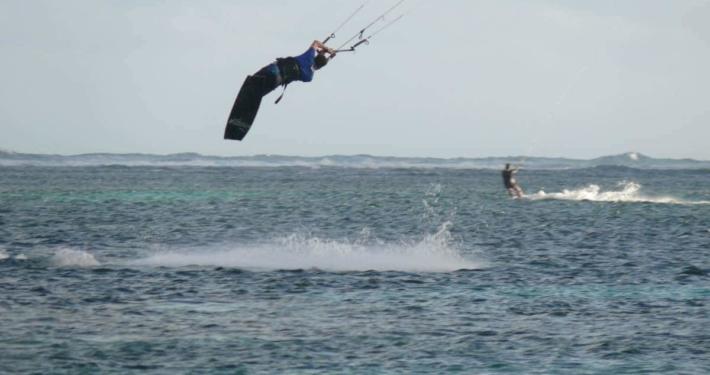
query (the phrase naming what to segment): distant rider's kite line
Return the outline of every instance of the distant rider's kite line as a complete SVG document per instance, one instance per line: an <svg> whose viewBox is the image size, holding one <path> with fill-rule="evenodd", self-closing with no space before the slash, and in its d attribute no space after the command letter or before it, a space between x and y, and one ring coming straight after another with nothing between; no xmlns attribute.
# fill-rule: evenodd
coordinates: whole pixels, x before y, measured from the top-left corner
<svg viewBox="0 0 710 375"><path fill-rule="evenodd" d="M367 5L364 3L359 7L322 42L315 40L305 53L294 57L277 58L275 62L271 63L252 75L247 76L237 96L229 116L225 130L224 139L235 140L242 140L250 129L258 112L262 98L271 92L279 86L284 86L284 92L287 85L294 81L311 82L315 71L320 69L324 66L340 52L354 52L360 45L369 43L370 39L380 32L401 19L403 15L397 17L367 36L366 31L376 24L384 22L387 15L402 4L406 0L400 0L336 49L329 48L325 44L336 37L336 33ZM276 104L283 98L283 93L276 100ZM349 48L344 48L352 42L355 42Z"/></svg>

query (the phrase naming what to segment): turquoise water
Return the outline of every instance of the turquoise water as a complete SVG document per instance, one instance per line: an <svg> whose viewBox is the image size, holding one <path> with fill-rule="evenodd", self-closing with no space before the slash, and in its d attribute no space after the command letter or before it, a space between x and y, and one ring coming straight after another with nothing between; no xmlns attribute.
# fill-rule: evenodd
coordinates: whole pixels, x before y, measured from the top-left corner
<svg viewBox="0 0 710 375"><path fill-rule="evenodd" d="M518 373L533 374L702 374L710 372L708 303L710 299L710 173L706 170L668 170L607 167L557 170L522 170L518 178L526 192L525 199L510 200L504 192L498 170L456 168L236 167L145 166L0 166L0 373L52 373L431 374L451 373L470 374Z"/></svg>

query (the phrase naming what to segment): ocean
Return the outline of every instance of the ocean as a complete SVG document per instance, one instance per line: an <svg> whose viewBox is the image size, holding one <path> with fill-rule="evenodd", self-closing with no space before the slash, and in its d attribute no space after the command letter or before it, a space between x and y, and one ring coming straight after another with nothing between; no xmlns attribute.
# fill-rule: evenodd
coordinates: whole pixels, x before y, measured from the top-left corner
<svg viewBox="0 0 710 375"><path fill-rule="evenodd" d="M247 163L182 156L163 159L139 155L79 158L21 157L5 154L0 164L0 373L288 374L710 374L710 168L647 163L641 166L576 164L572 161L510 160L523 166L517 177L526 195L521 199L509 199L502 185L500 160L470 161L409 160L369 157L310 159L265 156Z"/></svg>

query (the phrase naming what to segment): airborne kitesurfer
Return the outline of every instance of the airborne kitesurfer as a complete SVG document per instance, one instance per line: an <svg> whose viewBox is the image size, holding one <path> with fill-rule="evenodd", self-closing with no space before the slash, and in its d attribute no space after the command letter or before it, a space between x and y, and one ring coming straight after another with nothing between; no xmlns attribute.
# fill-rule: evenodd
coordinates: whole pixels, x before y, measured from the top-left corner
<svg viewBox="0 0 710 375"><path fill-rule="evenodd" d="M516 198L521 198L523 195L523 191L517 183L514 176L518 172L518 168L510 168L510 164L506 162L505 168L502 172L503 181L504 185L508 192L511 197Z"/></svg>
<svg viewBox="0 0 710 375"><path fill-rule="evenodd" d="M336 51L326 46L316 39L303 54L293 57L277 58L276 61L264 67L254 74L247 77L236 99L225 130L224 139L241 140L246 134L254 120L258 111L262 98L281 85L285 86L294 81L311 82L315 71L320 69L327 64L329 59L335 56ZM281 95L277 100L281 100Z"/></svg>
<svg viewBox="0 0 710 375"><path fill-rule="evenodd" d="M224 134L224 139L239 140L243 139L253 124L261 103L262 98L281 85L286 88L289 83L296 81L308 82L312 81L314 72L327 64L338 52L354 52L359 46L369 43L370 39L400 20L404 15L399 16L372 33L366 34L370 28L387 20L386 16L400 6L406 0L399 0L389 8L336 49L329 48L325 44L330 40L336 37L336 33L340 30L365 6L366 0L322 42L317 40L313 42L306 52L301 55L277 59L254 74L246 78L238 94L228 118ZM283 93L276 100L276 104L283 98Z"/></svg>

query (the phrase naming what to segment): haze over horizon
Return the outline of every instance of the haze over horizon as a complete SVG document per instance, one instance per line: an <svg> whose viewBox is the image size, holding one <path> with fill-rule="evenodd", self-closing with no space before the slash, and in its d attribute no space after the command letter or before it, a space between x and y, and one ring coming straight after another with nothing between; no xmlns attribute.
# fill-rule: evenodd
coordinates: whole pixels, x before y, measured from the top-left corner
<svg viewBox="0 0 710 375"><path fill-rule="evenodd" d="M639 160L639 158L662 159L655 156L633 151L610 155L600 155L587 158L574 158L563 156L557 156L541 155L537 156L523 155L500 155L472 156L466 157L460 156L442 157L422 155L418 156L399 156L383 154L371 154L367 153L349 154L338 154L306 155L284 154L277 153L259 154L229 155L219 155L189 151L162 153L156 153L134 152L127 153L107 152L65 153L58 153L54 154L48 153L30 153L19 151L0 148L0 153L37 155L48 156L54 155L61 156L77 156L95 154L122 155L133 154L140 154L158 156L183 155L195 154L205 157L247 157L270 156L297 157L315 157L342 156L346 157L361 156L368 156L380 158L435 158L445 159L468 158L472 159L481 158L516 158L527 157L572 159L587 160L610 157L627 157L631 160ZM671 160L678 159L688 159L702 161L710 161L710 160L687 158L666 158Z"/></svg>
<svg viewBox="0 0 710 375"><path fill-rule="evenodd" d="M0 150L36 154L133 153L161 154L190 153L219 156L244 156L264 154L312 156L369 154L383 156L454 158L504 157L517 155L585 159L636 152L655 158L710 160L710 108L707 103L710 91L710 0L569 3L551 0L527 2L507 0L493 2L454 0L436 4L422 0L406 0L398 14L407 15L354 54L341 54L310 83L292 83L280 105L272 104L280 89L265 98L253 128L243 142L222 141L224 123L243 79L279 56L298 55L315 39L322 39L363 2L359 0L312 0L306 8L300 4L218 0L197 4L185 0L101 2L74 0L64 2L8 0L0 3L0 76ZM333 41L336 47L394 2L373 0Z"/></svg>
<svg viewBox="0 0 710 375"><path fill-rule="evenodd" d="M230 156L203 154L192 152L183 152L164 154L136 153L103 153L59 154L23 153L0 149L0 158L4 156L9 160L29 162L37 157L44 161L50 161L57 157L61 160L82 160L81 165L88 165L94 163L100 165L107 162L111 164L141 160L152 160L158 163L180 161L190 163L208 160L259 160L268 161L280 160L288 165L289 161L298 165L299 160L319 160L326 164L333 162L332 157L349 162L362 158L382 161L391 160L398 160L402 162L414 160L427 160L442 163L470 161L478 162L511 163L515 165L528 167L532 164L545 161L572 162L603 162L599 165L643 165L647 163L670 163L677 167L681 165L688 165L679 163L689 162L705 169L710 160L686 158L659 158L635 152L629 152L613 155L603 155L591 158L570 158L561 156L498 155L479 157L448 157L375 155L371 154L336 154L304 156L300 155L273 154L235 155ZM95 155L100 159L91 159ZM659 168L661 164L652 164Z"/></svg>

